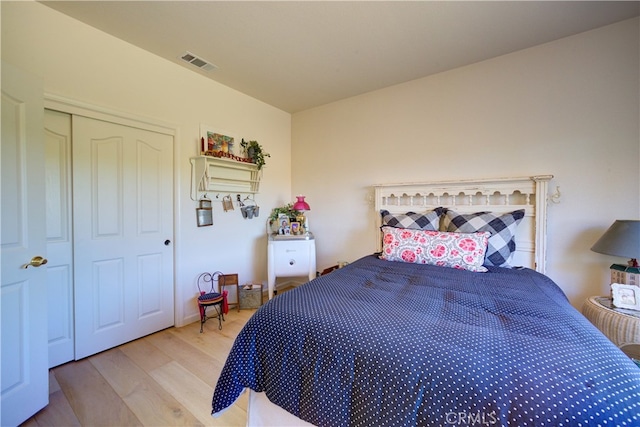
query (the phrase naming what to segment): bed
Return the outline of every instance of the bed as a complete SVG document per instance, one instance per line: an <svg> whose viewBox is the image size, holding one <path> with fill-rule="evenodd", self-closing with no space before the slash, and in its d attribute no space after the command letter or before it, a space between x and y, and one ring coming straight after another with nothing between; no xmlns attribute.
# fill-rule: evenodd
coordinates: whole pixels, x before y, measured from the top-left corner
<svg viewBox="0 0 640 427"><path fill-rule="evenodd" d="M375 186L375 210L379 213L379 254L371 254L274 298L258 310L238 335L216 385L212 403L212 415L223 413L245 390L250 390L247 425L389 426L410 425L640 425L640 369L570 305L560 288L543 273L545 268L547 187L550 175L529 178L388 185ZM500 265L502 253L487 263L491 246L487 241L505 232L467 231L481 223L496 226L495 217L505 221L498 227L510 230L511 238L500 237L509 248L506 262ZM439 242L451 240L472 255L455 253L452 259L422 262L425 253L441 255L419 239Z"/></svg>

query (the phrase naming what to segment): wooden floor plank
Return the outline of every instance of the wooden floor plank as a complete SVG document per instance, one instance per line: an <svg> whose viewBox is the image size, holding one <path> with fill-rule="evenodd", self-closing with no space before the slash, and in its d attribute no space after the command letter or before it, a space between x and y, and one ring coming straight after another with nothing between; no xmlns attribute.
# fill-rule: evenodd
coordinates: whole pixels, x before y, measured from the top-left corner
<svg viewBox="0 0 640 427"><path fill-rule="evenodd" d="M54 368L55 376L71 407L82 425L89 426L134 426L143 425L140 421L127 406L123 404L122 400L109 384L86 358L72 364L67 364Z"/></svg>
<svg viewBox="0 0 640 427"><path fill-rule="evenodd" d="M49 393L52 394L57 391L61 390L59 385L55 377L53 370L49 370Z"/></svg>
<svg viewBox="0 0 640 427"><path fill-rule="evenodd" d="M82 425L76 416L69 402L61 389L58 389L49 395L49 404L35 415L33 418L36 422L38 426L66 426L73 427Z"/></svg>
<svg viewBox="0 0 640 427"><path fill-rule="evenodd" d="M234 317L227 315L228 320L224 322L222 331L216 328L206 329L207 324L205 324L205 331L201 334L197 329L185 328L172 329L170 332L178 336L188 343L206 353L212 357L221 365L223 365L236 337L250 316L255 311L241 310L240 313L234 312Z"/></svg>
<svg viewBox="0 0 640 427"><path fill-rule="evenodd" d="M222 331L218 330L215 319L206 323L204 332L200 333L199 321L181 328L170 328L142 338L83 360L69 363L49 370L49 405L23 423L22 427L93 426L154 426L187 425L246 426L247 393L243 395L218 418L211 417L211 399L217 378L236 336L256 310L231 310L226 316Z"/></svg>
<svg viewBox="0 0 640 427"><path fill-rule="evenodd" d="M209 387L213 388L222 369L222 365L218 362L210 355L191 345L182 339L173 330L163 334L157 334L147 337L147 340L159 348L173 360L178 363L194 375L201 379ZM211 333L207 336L211 337Z"/></svg>
<svg viewBox="0 0 640 427"><path fill-rule="evenodd" d="M172 360L168 355L152 344L149 340L150 335L137 340L130 342L119 347L122 352L146 372L148 373L157 368L168 363ZM167 333L167 329L152 335L162 335Z"/></svg>
<svg viewBox="0 0 640 427"><path fill-rule="evenodd" d="M211 401L213 393L213 388L204 383L201 379L187 370L176 362L172 362L155 370L151 374L155 380L171 393L172 395L177 396L181 403L189 410L204 424L210 426L241 426L246 424L246 410L242 410L239 406L235 405L231 406L220 418L213 418L211 415Z"/></svg>
<svg viewBox="0 0 640 427"><path fill-rule="evenodd" d="M51 426L67 426L72 427L81 425L66 397L61 389L53 371L49 370L49 404L28 420L21 425L24 427Z"/></svg>
<svg viewBox="0 0 640 427"><path fill-rule="evenodd" d="M196 426L202 424L172 396L119 349L114 349L91 357L90 361L108 382L131 410L144 425L171 426Z"/></svg>

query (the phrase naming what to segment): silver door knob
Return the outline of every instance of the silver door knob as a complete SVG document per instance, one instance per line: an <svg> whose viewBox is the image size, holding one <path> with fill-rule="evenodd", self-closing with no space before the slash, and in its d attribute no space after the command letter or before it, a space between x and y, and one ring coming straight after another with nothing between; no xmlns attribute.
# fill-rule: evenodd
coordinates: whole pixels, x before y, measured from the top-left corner
<svg viewBox="0 0 640 427"><path fill-rule="evenodd" d="M39 267L45 264L49 261L47 259L40 256L36 256L31 259L29 263L22 266L23 269L27 269L30 266L35 267Z"/></svg>

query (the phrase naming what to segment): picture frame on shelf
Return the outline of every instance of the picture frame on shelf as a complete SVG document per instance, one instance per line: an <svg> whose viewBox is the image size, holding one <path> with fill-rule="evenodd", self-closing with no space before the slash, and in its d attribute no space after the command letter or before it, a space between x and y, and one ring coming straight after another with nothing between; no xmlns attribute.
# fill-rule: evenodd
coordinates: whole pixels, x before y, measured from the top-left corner
<svg viewBox="0 0 640 427"><path fill-rule="evenodd" d="M611 286L613 302L612 302L614 307L619 308L640 311L640 287L626 284L612 283Z"/></svg>
<svg viewBox="0 0 640 427"><path fill-rule="evenodd" d="M219 156L221 154L236 156L236 146L238 142L238 138L231 132L224 131L208 125L202 124L200 126L200 134L199 151L201 155Z"/></svg>
<svg viewBox="0 0 640 427"><path fill-rule="evenodd" d="M296 235L301 234L301 229L300 222L291 222L290 224L291 234Z"/></svg>
<svg viewBox="0 0 640 427"><path fill-rule="evenodd" d="M287 214L279 214L278 217L278 234L281 235L290 235L291 233L290 224L290 220Z"/></svg>

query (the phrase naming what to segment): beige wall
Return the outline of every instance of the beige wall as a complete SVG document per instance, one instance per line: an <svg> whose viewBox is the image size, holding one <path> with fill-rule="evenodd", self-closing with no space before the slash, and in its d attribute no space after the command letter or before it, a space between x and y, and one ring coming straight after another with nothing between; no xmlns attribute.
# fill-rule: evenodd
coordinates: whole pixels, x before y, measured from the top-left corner
<svg viewBox="0 0 640 427"><path fill-rule="evenodd" d="M559 204L551 204L549 211L549 230L548 275L561 286L576 307L589 295L607 293L608 265L626 260L593 253L588 249L615 219L640 219L639 52L639 20L634 19L547 44L294 114L292 121L292 192L305 194L312 209L308 216L317 240L318 268L322 269L340 260L353 260L375 250L374 213L370 200L372 184L413 181L554 174L551 189L559 185L562 196Z"/></svg>
<svg viewBox="0 0 640 427"><path fill-rule="evenodd" d="M265 218L271 208L290 200L290 114L265 104L85 25L38 3L32 2L2 2L2 59L43 79L46 92L117 111L167 123L177 130L175 169L176 217L174 242L176 258L175 278L179 303L176 320L179 324L197 319L195 277L204 271L238 272L240 281L266 280L266 257ZM258 140L272 156L268 162L257 201L263 213L259 219L243 220L239 210L223 214L220 202L214 203L214 226L197 228L195 214L196 202L190 200L190 157L196 155L200 122L232 132L239 136Z"/></svg>
<svg viewBox="0 0 640 427"><path fill-rule="evenodd" d="M64 16L36 2L2 2L2 59L43 78L46 92L169 124L177 130L175 238L178 324L196 319L194 278L203 270L217 270L240 273L240 281L266 280L266 245L263 222L271 208L289 202L294 194L306 194L312 209L308 216L317 238L319 270L342 260L353 260L375 250L370 186L375 183L483 177L519 176L549 173L556 175L551 187L560 186L561 204L550 206L548 271L577 306L586 295L605 293L609 264L620 259L592 253L588 248L616 218L640 218L639 62L638 19L632 20L477 64L290 115ZM200 122L260 141L271 154L257 200L262 212L260 220L243 220L239 212L223 213L219 203L214 204L214 227L196 228L194 211L195 203L189 199L189 157L195 155Z"/></svg>

